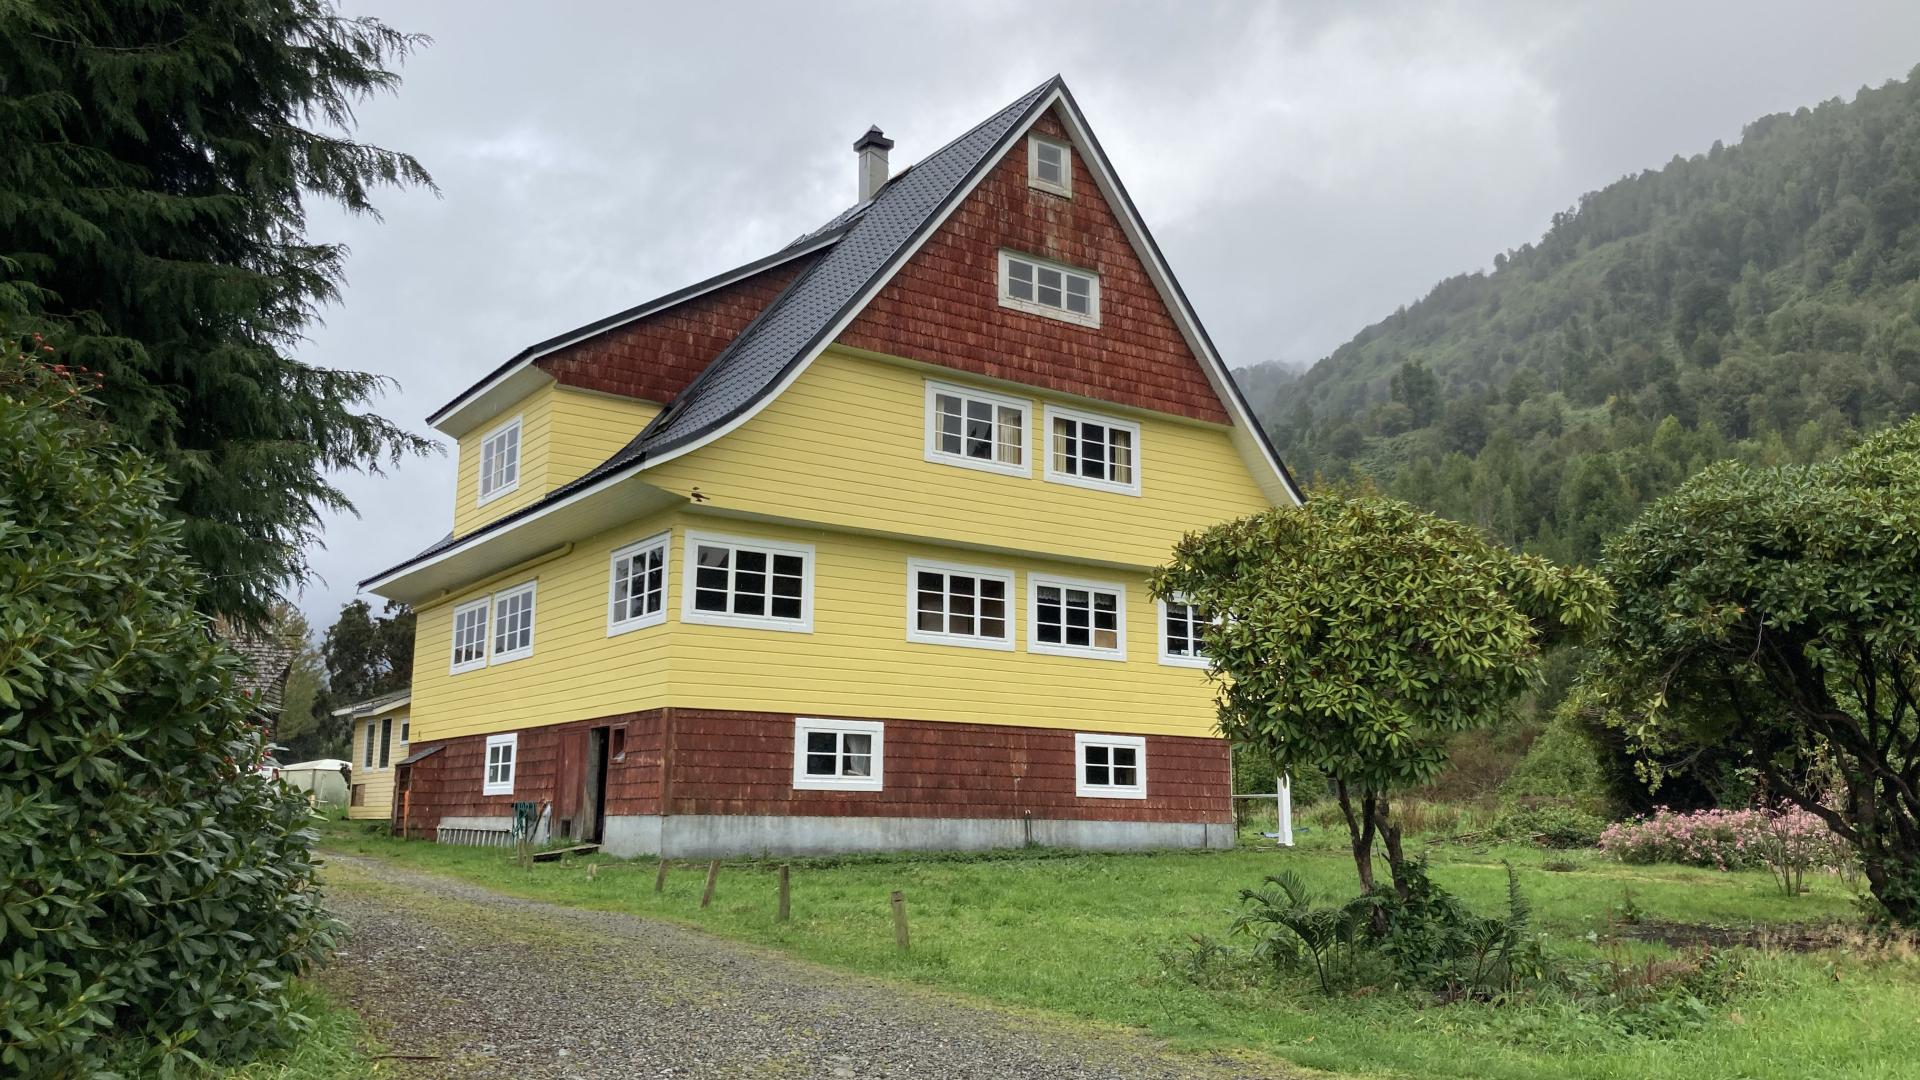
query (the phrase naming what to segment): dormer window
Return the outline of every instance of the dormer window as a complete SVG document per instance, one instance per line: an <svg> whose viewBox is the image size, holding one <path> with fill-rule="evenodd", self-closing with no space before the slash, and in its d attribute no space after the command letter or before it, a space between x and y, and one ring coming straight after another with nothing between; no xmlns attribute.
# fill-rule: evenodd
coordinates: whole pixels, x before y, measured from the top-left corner
<svg viewBox="0 0 1920 1080"><path fill-rule="evenodd" d="M1000 254L1000 299L1002 306L1092 327L1099 326L1099 279L1097 274L1002 250Z"/></svg>
<svg viewBox="0 0 1920 1080"><path fill-rule="evenodd" d="M515 418L486 435L482 442L480 462L478 504L484 504L515 489L519 478L518 467L522 423L520 416Z"/></svg>
<svg viewBox="0 0 1920 1080"><path fill-rule="evenodd" d="M1071 150L1068 144L1034 134L1028 141L1029 182L1031 187L1065 197L1072 197L1071 170Z"/></svg>

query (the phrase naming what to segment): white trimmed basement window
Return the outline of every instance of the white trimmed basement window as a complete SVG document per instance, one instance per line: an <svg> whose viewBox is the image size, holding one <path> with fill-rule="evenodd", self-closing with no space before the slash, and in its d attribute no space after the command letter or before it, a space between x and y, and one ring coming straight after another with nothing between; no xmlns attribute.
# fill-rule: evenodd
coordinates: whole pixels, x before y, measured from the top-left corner
<svg viewBox="0 0 1920 1080"><path fill-rule="evenodd" d="M1125 660L1125 589L1121 585L1054 578L1029 574L1030 600L1028 651L1032 652L1115 660Z"/></svg>
<svg viewBox="0 0 1920 1080"><path fill-rule="evenodd" d="M812 631L811 595L814 548L809 545L688 533L685 579L692 584L683 586L683 622L803 632Z"/></svg>
<svg viewBox="0 0 1920 1080"><path fill-rule="evenodd" d="M1091 734L1075 734L1077 768L1075 793L1081 797L1145 799L1147 793L1145 739L1138 736Z"/></svg>
<svg viewBox="0 0 1920 1080"><path fill-rule="evenodd" d="M1174 666L1207 667L1209 662L1202 648L1202 639L1206 626L1212 621L1190 604L1176 599L1159 601L1160 643L1160 663Z"/></svg>
<svg viewBox="0 0 1920 1080"><path fill-rule="evenodd" d="M482 505L515 489L519 480L518 466L522 425L521 417L516 417L486 435L481 444L478 503Z"/></svg>
<svg viewBox="0 0 1920 1080"><path fill-rule="evenodd" d="M485 772L482 795L509 795L513 793L517 745L517 732L508 734L488 736L486 742Z"/></svg>
<svg viewBox="0 0 1920 1080"><path fill-rule="evenodd" d="M831 790L881 790L883 785L883 751L884 727L881 722L869 721L796 718L794 785L796 789Z"/></svg>
<svg viewBox="0 0 1920 1080"><path fill-rule="evenodd" d="M929 380L926 385L926 460L1020 476L1031 476L1031 466L1027 456L1029 401Z"/></svg>
<svg viewBox="0 0 1920 1080"><path fill-rule="evenodd" d="M490 602L490 598L483 597L455 608L453 615L453 644L451 672L455 674L485 667Z"/></svg>
<svg viewBox="0 0 1920 1080"><path fill-rule="evenodd" d="M612 635L663 622L669 535L664 533L614 551L611 557L608 635Z"/></svg>
<svg viewBox="0 0 1920 1080"><path fill-rule="evenodd" d="M921 643L955 645L1008 650L1014 646L1010 601L1013 590L1013 574L1007 571L908 560L909 602L908 640Z"/></svg>
<svg viewBox="0 0 1920 1080"><path fill-rule="evenodd" d="M1094 327L1099 327L1099 275L1003 250L999 253L1000 305L1031 313Z"/></svg>
<svg viewBox="0 0 1920 1080"><path fill-rule="evenodd" d="M1028 141L1029 183L1032 187L1065 197L1072 197L1071 162L1071 150L1069 144L1040 135L1032 135Z"/></svg>
<svg viewBox="0 0 1920 1080"><path fill-rule="evenodd" d="M1140 427L1135 423L1048 405L1046 412L1050 441L1044 476L1049 481L1138 496L1141 490L1138 454Z"/></svg>
<svg viewBox="0 0 1920 1080"><path fill-rule="evenodd" d="M493 594L493 630L492 653L489 663L497 664L526 657L532 654L536 581Z"/></svg>

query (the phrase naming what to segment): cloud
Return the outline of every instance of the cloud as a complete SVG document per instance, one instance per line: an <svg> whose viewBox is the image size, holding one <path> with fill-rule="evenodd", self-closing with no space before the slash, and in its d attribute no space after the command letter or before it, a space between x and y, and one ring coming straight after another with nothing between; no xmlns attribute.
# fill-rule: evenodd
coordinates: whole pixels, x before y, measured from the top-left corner
<svg viewBox="0 0 1920 1080"><path fill-rule="evenodd" d="M1906 74L1920 33L1920 5L1657 4L1014 3L929 6L890 3L510 6L460 3L381 4L366 11L437 41L405 66L399 93L363 104L359 138L418 154L443 191L388 193L381 221L314 211L312 234L351 245L348 288L302 354L313 363L382 372L400 383L376 408L423 433L425 416L524 345L768 253L853 201L853 138L874 122L896 140L895 162L914 162L1054 72L1063 72L1217 342L1236 367L1273 359L1308 363L1453 273L1488 266L1494 253L1538 237L1552 213L1615 178L1736 137L1746 121ZM410 461L384 477L341 477L361 515L331 518L302 607L323 628L361 579L440 538L452 520L452 455Z"/></svg>

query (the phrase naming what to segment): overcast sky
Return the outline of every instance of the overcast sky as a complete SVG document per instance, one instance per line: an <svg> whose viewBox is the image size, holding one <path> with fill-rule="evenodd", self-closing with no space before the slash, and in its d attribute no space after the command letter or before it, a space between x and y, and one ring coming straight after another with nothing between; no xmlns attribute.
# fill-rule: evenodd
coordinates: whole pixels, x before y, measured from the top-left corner
<svg viewBox="0 0 1920 1080"><path fill-rule="evenodd" d="M1539 237L1552 213L1616 178L1736 138L1745 122L1904 76L1920 59L1920 2L1812 3L1218 4L940 3L492 4L348 0L347 9L435 39L404 66L400 93L363 105L359 138L418 155L442 191L385 193L380 222L314 209L311 233L351 245L348 287L303 355L316 364L381 372L398 381L377 410L427 435L424 417L523 346L770 252L854 201L854 139L872 123L895 139L895 169L920 158L1055 72L1062 72L1228 363L1309 363L1450 274L1488 266L1495 253ZM362 579L440 538L452 520L452 453L341 481L362 514L331 519L301 606L322 630Z"/></svg>

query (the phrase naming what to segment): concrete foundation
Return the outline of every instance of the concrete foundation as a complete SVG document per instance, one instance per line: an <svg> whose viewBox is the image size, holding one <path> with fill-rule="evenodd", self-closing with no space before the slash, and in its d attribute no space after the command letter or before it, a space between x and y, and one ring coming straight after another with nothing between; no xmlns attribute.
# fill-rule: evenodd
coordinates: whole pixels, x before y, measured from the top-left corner
<svg viewBox="0 0 1920 1080"><path fill-rule="evenodd" d="M969 851L1033 845L1106 851L1199 848L1222 850L1234 847L1234 825L1193 822L1130 822L1062 819L1036 820L754 815L638 815L605 818L602 849L615 856L660 855L670 858L706 858L749 855L810 855L902 851Z"/></svg>

